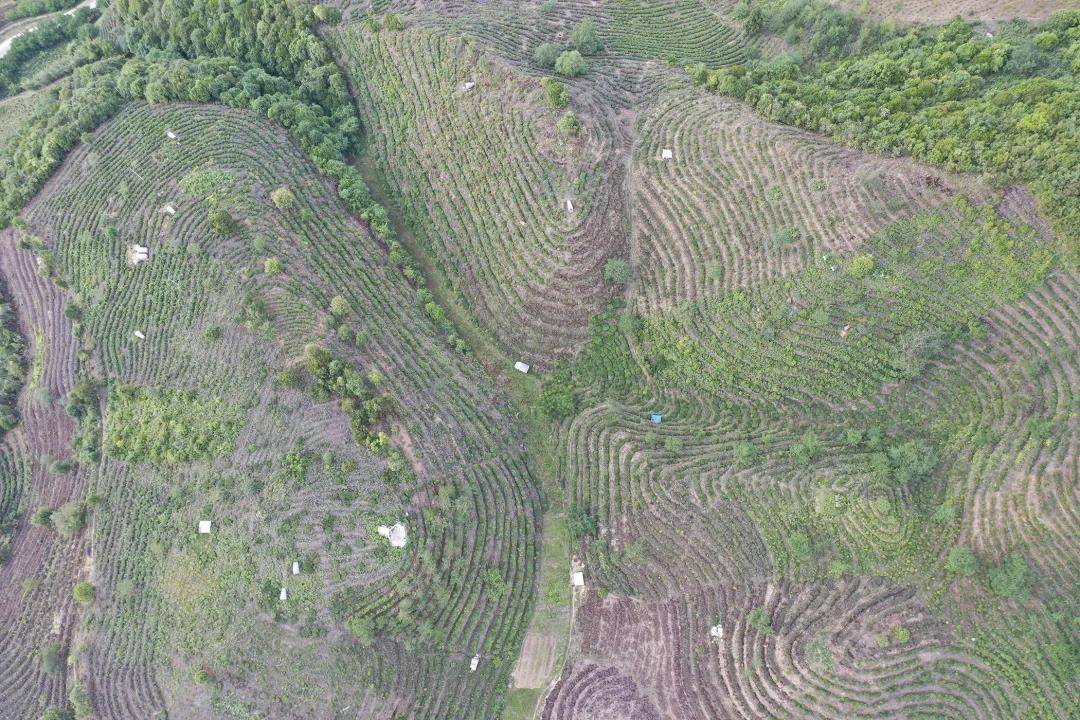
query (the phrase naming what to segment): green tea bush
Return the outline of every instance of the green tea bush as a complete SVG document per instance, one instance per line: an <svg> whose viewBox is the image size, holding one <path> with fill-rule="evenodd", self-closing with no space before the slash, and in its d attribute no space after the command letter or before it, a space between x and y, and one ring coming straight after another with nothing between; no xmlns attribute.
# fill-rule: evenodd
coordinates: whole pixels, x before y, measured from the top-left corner
<svg viewBox="0 0 1080 720"><path fill-rule="evenodd" d="M580 52L576 50L569 50L561 53L556 60L554 67L555 71L559 74L568 77L572 77L580 75L586 71L586 62Z"/></svg>

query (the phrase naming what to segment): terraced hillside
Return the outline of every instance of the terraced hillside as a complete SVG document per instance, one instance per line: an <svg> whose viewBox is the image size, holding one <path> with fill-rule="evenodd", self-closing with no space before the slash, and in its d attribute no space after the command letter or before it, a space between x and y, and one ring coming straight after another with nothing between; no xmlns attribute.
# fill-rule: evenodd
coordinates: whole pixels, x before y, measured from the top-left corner
<svg viewBox="0 0 1080 720"><path fill-rule="evenodd" d="M588 717L616 707L614 717L1018 717L1073 717L1077 712L1067 640L1055 640L1071 621L1075 600L1067 589L1076 573L1077 425L1075 416L1077 333L1071 319L1079 290L1067 275L1042 271L1016 286L997 270L984 279L1000 294L998 303L978 311L982 330L950 341L916 374L892 380L854 404L827 410L802 392L815 386L805 373L808 358L836 364L808 338L800 344L793 383L777 391L775 405L738 398L747 390L659 393L645 388L582 410L564 425L559 469L580 520L574 546L586 562L590 598L579 621L581 652L544 704L544 718ZM902 223L869 242L877 251L940 252L942 225L922 220L923 244L905 245ZM1022 226L1001 225L996 247L1023 265L1039 239ZM981 234L1017 215L1023 199L1010 194L1000 206L1001 220L977 213ZM876 334L911 311L885 305ZM938 288L950 264L941 257L923 266L939 268ZM943 309L957 302L939 299L935 320L946 325ZM859 370L834 371L856 386ZM978 264L978 251L969 246L960 253ZM950 242L963 236L949 224ZM730 329L740 322L709 322ZM654 385L667 371L651 372Z"/></svg>
<svg viewBox="0 0 1080 720"><path fill-rule="evenodd" d="M1059 10L1080 8L1075 0L963 0L945 3L925 0L830 0L833 4L851 11L910 22L933 24L945 23L956 17L989 22L998 21L1007 21L1017 18L1040 20Z"/></svg>
<svg viewBox="0 0 1080 720"><path fill-rule="evenodd" d="M663 96L640 122L631 170L634 243L638 253L637 310L651 312L739 288L752 288L799 271L824 254L851 252L884 225L944 201L954 191L953 182L938 171L899 160L884 163L880 158L842 149L816 136L763 122L741 104L691 91L679 91Z"/></svg>
<svg viewBox="0 0 1080 720"><path fill-rule="evenodd" d="M66 358L67 380L53 390L58 399L70 390L75 374L104 383L105 447L99 460L77 464L79 482L64 481L65 497L48 490L60 480L32 479L29 506L80 496L89 481L96 497L92 528L71 541L42 545L34 537L48 531L26 528L21 540L52 551L4 568L6 588L47 576L37 592L68 596L76 576L93 582L97 597L76 637L71 599L58 629L63 647L81 650L70 672L42 674L27 653L48 639L50 620L31 611L49 605L26 596L8 607L28 630L6 636L4 652L27 667L18 707L59 700L77 678L92 678L94 705L106 717L148 716L158 711L215 718L230 708L332 717L347 707L396 709L413 717L488 717L500 700L529 607L537 522L535 491L511 426L473 363L455 356L377 243L347 215L281 132L248 114L210 106L166 106L126 110L77 151L28 212L29 232L45 241L39 250L8 250L30 268L37 253L69 289L83 351L76 360L74 341L49 347L54 364ZM305 347L314 341L334 355L363 373L369 389L329 390ZM205 419L205 436L126 435L125 428L170 421L188 412ZM404 550L392 549L375 531L376 524L404 521L410 538ZM368 432L358 405L367 391L383 408ZM228 211L236 224L223 235L207 221L209 208ZM145 242L151 259L133 268L125 259L125 247ZM39 296L53 283L30 272L22 298ZM280 186L290 189L295 203L277 210L269 195ZM13 455L28 463L43 448L29 441ZM202 518L214 522L208 538L195 532ZM63 435L52 440L60 457L70 454ZM475 674L468 671L474 654L482 660Z"/></svg>
<svg viewBox="0 0 1080 720"><path fill-rule="evenodd" d="M341 41L354 73L360 107L368 109L367 139L373 159L406 223L472 313L491 330L509 354L532 361L569 355L583 339L588 319L608 292L601 276L604 260L625 242L607 209L614 201L610 185L602 185L596 138L566 141L554 129L558 114L544 107L541 88L535 81L481 60L475 48L439 34L417 31L371 33L360 29L345 34Z"/></svg>
<svg viewBox="0 0 1080 720"><path fill-rule="evenodd" d="M885 4L792 0L502 0L170 1L112 0L21 43L0 70L0 170L5 222L0 231L0 703L0 720L343 718L394 720L1056 720L1080 718L1080 280L1072 232L1080 11L1032 25L999 21L1050 7L1036 3ZM74 0L0 1L0 12L62 13ZM919 28L877 18L924 21L946 11L985 20Z"/></svg>

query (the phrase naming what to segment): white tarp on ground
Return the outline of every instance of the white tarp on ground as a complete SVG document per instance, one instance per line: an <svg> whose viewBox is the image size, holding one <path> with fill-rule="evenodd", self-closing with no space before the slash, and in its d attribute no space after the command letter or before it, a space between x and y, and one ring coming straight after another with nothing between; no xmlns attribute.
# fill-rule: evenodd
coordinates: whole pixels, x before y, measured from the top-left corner
<svg viewBox="0 0 1080 720"><path fill-rule="evenodd" d="M407 540L407 529L402 523L398 522L391 526L379 526L377 530L380 535L388 539L392 547L400 548L405 547Z"/></svg>

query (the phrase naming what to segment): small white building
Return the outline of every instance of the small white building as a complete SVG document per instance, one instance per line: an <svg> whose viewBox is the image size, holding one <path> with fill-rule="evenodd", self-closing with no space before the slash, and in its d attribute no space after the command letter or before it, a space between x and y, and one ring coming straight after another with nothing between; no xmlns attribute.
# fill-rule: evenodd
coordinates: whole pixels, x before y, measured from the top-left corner
<svg viewBox="0 0 1080 720"><path fill-rule="evenodd" d="M177 134L173 131L171 129L166 131L166 137L170 140L177 140L178 138Z"/></svg>
<svg viewBox="0 0 1080 720"><path fill-rule="evenodd" d="M288 596L288 592L286 587L281 587L279 595L279 600L283 601L287 600Z"/></svg>
<svg viewBox="0 0 1080 720"><path fill-rule="evenodd" d="M530 365L521 361L519 361L514 364L515 369L519 371L524 374L527 374L530 370Z"/></svg>
<svg viewBox="0 0 1080 720"><path fill-rule="evenodd" d="M128 262L132 265L137 265L148 260L149 258L149 250L147 247L137 244L129 245L126 253Z"/></svg>
<svg viewBox="0 0 1080 720"><path fill-rule="evenodd" d="M400 521L392 526L379 526L377 530L380 536L387 538L392 547L399 548L403 548L407 543L407 529Z"/></svg>
<svg viewBox="0 0 1080 720"><path fill-rule="evenodd" d="M298 561L293 561L291 571L293 575L298 575L300 572L300 566Z"/></svg>
<svg viewBox="0 0 1080 720"><path fill-rule="evenodd" d="M710 636L719 640L723 640L723 629L722 624L718 623L710 628Z"/></svg>
<svg viewBox="0 0 1080 720"><path fill-rule="evenodd" d="M480 658L479 654L473 656L470 663L470 672L475 672L477 669L479 664Z"/></svg>
<svg viewBox="0 0 1080 720"><path fill-rule="evenodd" d="M573 587L583 587L585 584L583 572L579 571L574 571L571 578Z"/></svg>
<svg viewBox="0 0 1080 720"><path fill-rule="evenodd" d="M565 206L568 213L572 213L574 210L574 206L571 199L567 198L565 202Z"/></svg>
<svg viewBox="0 0 1080 720"><path fill-rule="evenodd" d="M142 340L144 340L146 336L143 332L139 330L135 330L133 334L135 338Z"/></svg>
<svg viewBox="0 0 1080 720"><path fill-rule="evenodd" d="M673 158L673 151L667 147L662 150L662 159L669 160Z"/></svg>
<svg viewBox="0 0 1080 720"><path fill-rule="evenodd" d="M169 215L175 215L176 211L174 207L169 203L162 208L162 212Z"/></svg>
<svg viewBox="0 0 1080 720"><path fill-rule="evenodd" d="M474 88L476 84L474 81L468 81L463 83L460 87L460 92L467 92Z"/></svg>
<svg viewBox="0 0 1080 720"><path fill-rule="evenodd" d="M209 534L211 531L212 521L208 520L202 520L198 522L198 530L199 534Z"/></svg>

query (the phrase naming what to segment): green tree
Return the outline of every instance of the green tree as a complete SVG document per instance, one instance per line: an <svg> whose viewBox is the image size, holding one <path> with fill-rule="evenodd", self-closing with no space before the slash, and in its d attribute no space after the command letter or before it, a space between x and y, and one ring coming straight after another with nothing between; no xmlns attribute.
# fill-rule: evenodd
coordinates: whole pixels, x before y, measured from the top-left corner
<svg viewBox="0 0 1080 720"><path fill-rule="evenodd" d="M746 440L742 440L734 447L734 452L736 463L741 466L745 466L749 465L755 461L758 453L756 447L750 442Z"/></svg>
<svg viewBox="0 0 1080 720"><path fill-rule="evenodd" d="M234 234L239 230L239 226L228 211L222 208L217 208L210 211L208 217L208 221L212 230L219 235L224 236L229 236Z"/></svg>
<svg viewBox="0 0 1080 720"><path fill-rule="evenodd" d="M405 26L404 22L400 15L393 13L387 13L384 18L384 23L386 28L391 31L400 31L404 30Z"/></svg>
<svg viewBox="0 0 1080 720"><path fill-rule="evenodd" d="M57 672L63 659L63 647L58 643L51 643L42 649L40 659L42 668L46 673L53 674Z"/></svg>
<svg viewBox="0 0 1080 720"><path fill-rule="evenodd" d="M52 508L40 507L35 510L30 519L30 523L36 527L50 529L53 527L52 520L53 512Z"/></svg>
<svg viewBox="0 0 1080 720"><path fill-rule="evenodd" d="M561 419L572 416L577 411L577 400L570 382L564 379L551 378L544 381L540 398L540 407L550 419Z"/></svg>
<svg viewBox="0 0 1080 720"><path fill-rule="evenodd" d="M946 569L952 573L965 576L970 576L975 574L978 569L978 560L972 551L966 547L961 545L952 547L949 553L946 564Z"/></svg>
<svg viewBox="0 0 1080 720"><path fill-rule="evenodd" d="M342 295L335 295L331 300L329 308L332 315L336 317L341 318L348 314L352 308L349 303Z"/></svg>
<svg viewBox="0 0 1080 720"><path fill-rule="evenodd" d="M94 586L90 583L86 581L82 581L75 585L73 589L73 596L78 603L85 605L89 604L94 601L96 594Z"/></svg>
<svg viewBox="0 0 1080 720"><path fill-rule="evenodd" d="M46 710L41 716L41 720L72 720L73 715L68 708L53 707Z"/></svg>
<svg viewBox="0 0 1080 720"><path fill-rule="evenodd" d="M363 647L369 647L374 640L374 629L369 619L358 615L354 615L348 619L347 625L350 631Z"/></svg>
<svg viewBox="0 0 1080 720"><path fill-rule="evenodd" d="M264 262L264 271L267 276L273 277L279 275L283 270L283 263L277 256L266 258Z"/></svg>
<svg viewBox="0 0 1080 720"><path fill-rule="evenodd" d="M888 463L894 483L904 487L911 487L928 477L936 466L938 461L937 454L934 448L922 440L915 439L889 448L887 452Z"/></svg>
<svg viewBox="0 0 1080 720"><path fill-rule="evenodd" d="M599 37L599 33L596 24L593 20L586 18L579 23L570 34L570 46L584 55L594 55L602 49L602 44Z"/></svg>
<svg viewBox="0 0 1080 720"><path fill-rule="evenodd" d="M765 19L765 14L760 6L755 5L748 10L743 20L743 24L744 30L747 36L752 37L756 36L764 29Z"/></svg>
<svg viewBox="0 0 1080 720"><path fill-rule="evenodd" d="M86 522L86 509L84 503L80 501L71 501L54 512L52 516L52 523L57 532L62 536L66 538L70 537L82 530Z"/></svg>
<svg viewBox="0 0 1080 720"><path fill-rule="evenodd" d="M808 535L802 531L795 531L791 536L789 541L791 549L792 555L797 562L805 562L811 559L814 555L812 543Z"/></svg>
<svg viewBox="0 0 1080 720"><path fill-rule="evenodd" d="M604 276L608 281L620 284L626 284L631 279L632 273L632 269L629 263L625 260L617 258L612 258L607 261L604 268Z"/></svg>
<svg viewBox="0 0 1080 720"><path fill-rule="evenodd" d="M575 113L571 110L568 110L557 123L557 129L560 134L565 137L577 137L580 133L582 129L582 124Z"/></svg>
<svg viewBox="0 0 1080 720"><path fill-rule="evenodd" d="M819 456L823 449L823 447L816 434L811 429L804 433L799 442L791 447L790 452L791 457L800 465L808 465Z"/></svg>
<svg viewBox="0 0 1080 720"><path fill-rule="evenodd" d="M540 66L546 68L553 68L558 57L563 52L563 48L556 44L552 43L543 43L537 46L534 52L534 60Z"/></svg>
<svg viewBox="0 0 1080 720"><path fill-rule="evenodd" d="M545 77L541 79L541 83L545 91L545 96L548 103L551 107L558 108L563 108L567 106L569 102L569 93L565 84L549 77Z"/></svg>
<svg viewBox="0 0 1080 720"><path fill-rule="evenodd" d="M863 278L873 271L875 265L875 261L873 256L869 254L860 254L850 260L846 269L848 274L856 278Z"/></svg>
<svg viewBox="0 0 1080 720"><path fill-rule="evenodd" d="M555 71L560 75L571 77L577 76L585 72L587 66L584 58L578 50L569 50L561 53L556 60L555 65Z"/></svg>
<svg viewBox="0 0 1080 720"><path fill-rule="evenodd" d="M322 4L313 6L313 13L318 21L327 25L337 25L341 20L341 11L334 7Z"/></svg>
<svg viewBox="0 0 1080 720"><path fill-rule="evenodd" d="M75 720L89 720L93 714L93 706L89 694L83 686L78 683L74 683L71 687L68 697L70 703L72 707Z"/></svg>
<svg viewBox="0 0 1080 720"><path fill-rule="evenodd" d="M747 620L750 626L754 628L760 633L765 635L772 634L774 631L771 620L766 612L763 608L758 607L751 610L747 616Z"/></svg>
<svg viewBox="0 0 1080 720"><path fill-rule="evenodd" d="M1025 559L1017 553L1010 553L1001 564L990 570L989 579L991 590L1000 597L1021 601L1027 599L1030 593L1030 587L1033 581L1033 575Z"/></svg>
<svg viewBox="0 0 1080 720"><path fill-rule="evenodd" d="M280 210L284 212L291 212L297 207L297 200L295 195L288 187L279 187L271 192L270 198L274 205Z"/></svg>

